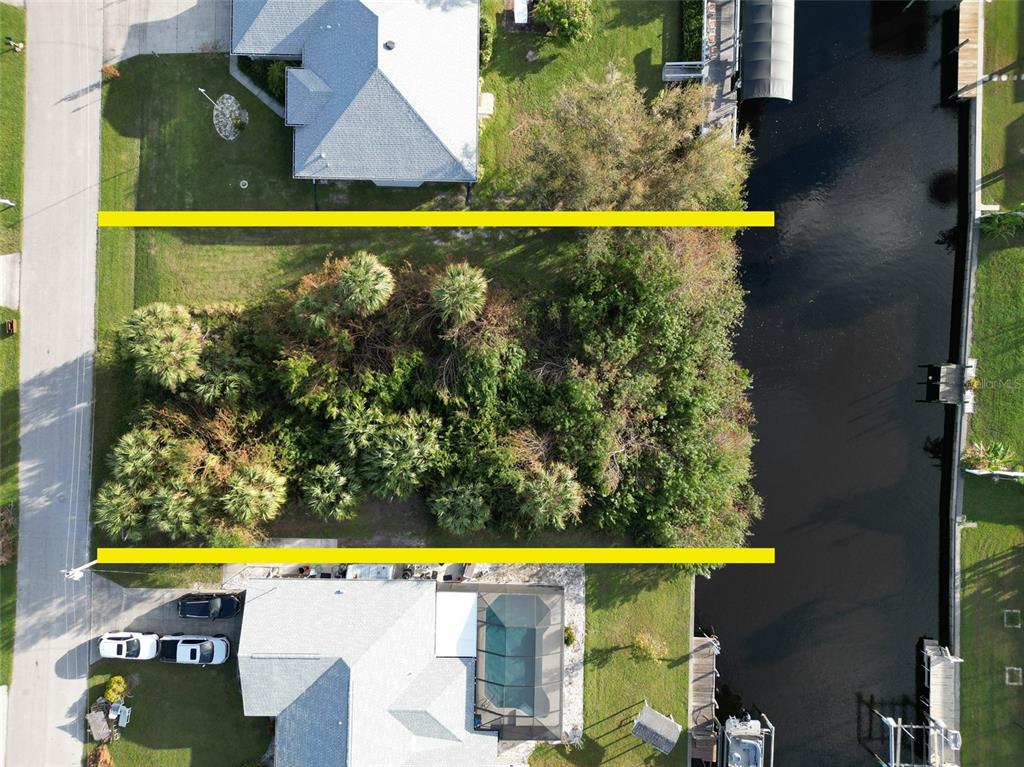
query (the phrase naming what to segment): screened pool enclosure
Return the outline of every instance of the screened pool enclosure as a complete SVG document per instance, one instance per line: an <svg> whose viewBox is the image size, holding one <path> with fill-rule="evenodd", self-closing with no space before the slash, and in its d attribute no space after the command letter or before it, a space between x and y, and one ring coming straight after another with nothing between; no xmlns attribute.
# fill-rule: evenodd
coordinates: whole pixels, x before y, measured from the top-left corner
<svg viewBox="0 0 1024 767"><path fill-rule="evenodd" d="M545 587L508 587L494 586L479 592L477 610L477 651L475 705L476 727L483 729L496 729L503 740L558 740L561 736L562 671L564 640L563 596L561 588Z"/></svg>

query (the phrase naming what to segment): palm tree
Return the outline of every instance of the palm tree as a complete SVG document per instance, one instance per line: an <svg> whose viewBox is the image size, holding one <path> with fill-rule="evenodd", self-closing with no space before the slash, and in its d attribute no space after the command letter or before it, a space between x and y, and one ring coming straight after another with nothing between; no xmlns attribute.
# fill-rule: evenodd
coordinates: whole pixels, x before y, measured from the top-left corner
<svg viewBox="0 0 1024 767"><path fill-rule="evenodd" d="M455 329L475 319L483 309L486 300L487 280L481 270L466 263L450 264L432 287L430 295L432 304L446 326Z"/></svg>
<svg viewBox="0 0 1024 767"><path fill-rule="evenodd" d="M238 463L227 479L227 490L222 499L224 510L235 520L243 524L250 524L268 521L275 518L286 499L286 479L270 467L253 463Z"/></svg>
<svg viewBox="0 0 1024 767"><path fill-rule="evenodd" d="M141 539L141 528L144 521L144 512L138 500L124 484L114 481L108 481L102 486L97 494L93 509L94 521L110 538L124 542L134 542Z"/></svg>
<svg viewBox="0 0 1024 767"><path fill-rule="evenodd" d="M303 498L309 510L323 519L344 520L355 517L355 508L359 499L358 489L345 473L337 462L330 462L313 468L302 481Z"/></svg>
<svg viewBox="0 0 1024 767"><path fill-rule="evenodd" d="M366 251L358 251L339 265L338 270L337 294L341 313L347 315L367 316L382 309L387 303L395 289L395 281L389 269L381 263L376 256Z"/></svg>
<svg viewBox="0 0 1024 767"><path fill-rule="evenodd" d="M157 303L143 307L132 313L124 323L120 335L124 350L133 361L137 374L173 391L181 384L202 374L199 362L204 343L202 331L184 307Z"/></svg>

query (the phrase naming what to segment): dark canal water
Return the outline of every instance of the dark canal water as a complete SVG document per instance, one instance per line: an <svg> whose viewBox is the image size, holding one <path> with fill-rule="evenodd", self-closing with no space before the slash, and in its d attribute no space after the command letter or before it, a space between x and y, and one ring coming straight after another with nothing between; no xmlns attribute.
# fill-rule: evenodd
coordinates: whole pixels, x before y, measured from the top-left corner
<svg viewBox="0 0 1024 767"><path fill-rule="evenodd" d="M954 3L916 1L906 12L898 2L798 2L794 103L770 102L744 114L756 135L756 160L749 186L750 208L776 210L777 228L742 235L744 282L749 294L746 322L738 340L738 355L754 376L753 402L757 416L756 484L765 501L765 519L757 525L753 545L776 547L778 563L772 567L730 567L697 584L697 621L722 639L720 702L766 712L778 728L776 759L780 767L820 767L875 764L864 744L869 714L859 699L892 700L916 698L916 642L923 636L944 638L944 476L934 446L944 435L945 415L942 406L915 402L924 396L922 365L949 359L957 271L955 250L942 243L957 224L958 111L945 97L951 90L942 63L956 43Z"/></svg>

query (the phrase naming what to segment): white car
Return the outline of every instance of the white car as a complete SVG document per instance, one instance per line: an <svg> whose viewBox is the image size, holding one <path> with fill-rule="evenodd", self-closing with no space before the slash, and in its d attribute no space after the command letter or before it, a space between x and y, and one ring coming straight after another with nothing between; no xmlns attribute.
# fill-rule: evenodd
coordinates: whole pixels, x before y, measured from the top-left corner
<svg viewBox="0 0 1024 767"><path fill-rule="evenodd" d="M230 656L231 648L230 641L226 636L220 635L209 636L176 634L161 637L159 643L159 659L165 662L195 665L215 665L225 663Z"/></svg>
<svg viewBox="0 0 1024 767"><path fill-rule="evenodd" d="M98 640L100 657L114 659L147 660L157 657L159 650L160 642L157 634L123 631L103 634Z"/></svg>

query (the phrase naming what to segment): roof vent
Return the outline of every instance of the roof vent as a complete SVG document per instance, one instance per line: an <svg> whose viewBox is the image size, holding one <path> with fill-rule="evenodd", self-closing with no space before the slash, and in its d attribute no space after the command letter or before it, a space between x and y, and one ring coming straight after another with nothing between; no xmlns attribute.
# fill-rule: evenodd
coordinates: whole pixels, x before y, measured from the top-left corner
<svg viewBox="0 0 1024 767"><path fill-rule="evenodd" d="M395 42L391 40L387 40L389 41L384 42L383 46L385 50L393 50L395 47Z"/></svg>

